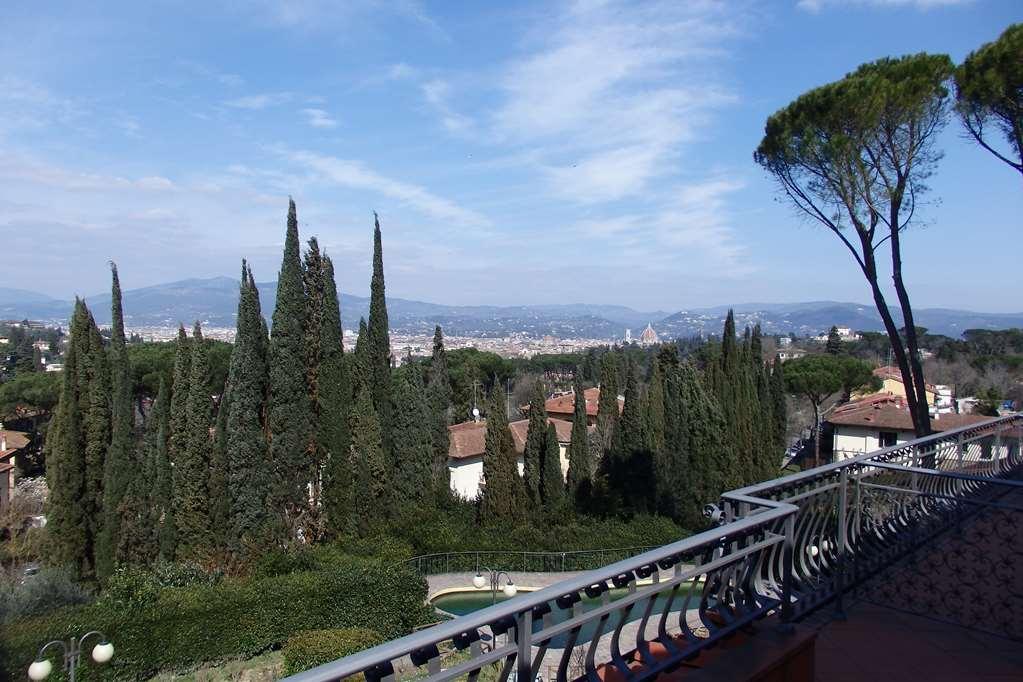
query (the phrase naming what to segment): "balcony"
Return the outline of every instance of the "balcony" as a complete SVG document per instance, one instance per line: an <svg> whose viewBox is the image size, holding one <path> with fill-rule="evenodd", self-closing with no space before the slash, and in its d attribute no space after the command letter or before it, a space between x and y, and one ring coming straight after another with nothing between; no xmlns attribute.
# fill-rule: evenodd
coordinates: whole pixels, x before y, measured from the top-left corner
<svg viewBox="0 0 1023 682"><path fill-rule="evenodd" d="M583 679L612 682L658 678L682 680L736 680L1023 679L1023 482L1023 417L1015 415L932 436L726 493L706 510L716 526L681 541L641 553L533 592L296 675L289 682L328 682L363 673L369 682L409 679L448 680Z"/></svg>

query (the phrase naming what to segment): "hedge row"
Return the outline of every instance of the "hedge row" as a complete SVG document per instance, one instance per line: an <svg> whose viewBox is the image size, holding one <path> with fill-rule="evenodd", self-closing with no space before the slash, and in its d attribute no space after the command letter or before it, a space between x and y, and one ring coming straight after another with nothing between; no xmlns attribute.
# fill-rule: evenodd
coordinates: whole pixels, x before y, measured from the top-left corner
<svg viewBox="0 0 1023 682"><path fill-rule="evenodd" d="M378 632L364 628L341 628L335 629L305 631L290 637L283 649L284 666L283 675L289 676L358 652L386 641Z"/></svg>
<svg viewBox="0 0 1023 682"><path fill-rule="evenodd" d="M430 618L424 603L427 583L410 568L372 560L348 559L325 570L240 581L225 581L215 586L164 588L150 598L132 601L104 599L89 605L64 609L42 617L20 621L0 628L0 675L10 679L22 679L40 644L95 629L104 631L117 650L112 664L81 666L82 679L140 680L160 672L189 670L201 664L251 656L282 645L290 636L301 631L353 627L371 628L386 639L404 635Z"/></svg>

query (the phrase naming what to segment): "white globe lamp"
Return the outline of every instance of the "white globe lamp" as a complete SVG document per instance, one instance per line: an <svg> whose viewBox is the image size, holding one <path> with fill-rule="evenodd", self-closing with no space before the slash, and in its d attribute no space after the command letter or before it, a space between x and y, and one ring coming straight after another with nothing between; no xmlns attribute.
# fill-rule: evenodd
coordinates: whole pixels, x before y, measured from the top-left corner
<svg viewBox="0 0 1023 682"><path fill-rule="evenodd" d="M478 573L472 579L473 586L478 589L482 589L486 584L486 578L482 574Z"/></svg>
<svg viewBox="0 0 1023 682"><path fill-rule="evenodd" d="M506 584L503 589L504 594L509 598L514 597L517 593L517 586L513 582L509 580Z"/></svg>
<svg viewBox="0 0 1023 682"><path fill-rule="evenodd" d="M101 642L94 647L92 651L92 658L98 663L106 663L112 659L114 652L114 648L112 644L108 642Z"/></svg>
<svg viewBox="0 0 1023 682"><path fill-rule="evenodd" d="M52 665L51 661L47 659L33 661L28 670L29 679L36 681L43 680L48 677L52 670Z"/></svg>

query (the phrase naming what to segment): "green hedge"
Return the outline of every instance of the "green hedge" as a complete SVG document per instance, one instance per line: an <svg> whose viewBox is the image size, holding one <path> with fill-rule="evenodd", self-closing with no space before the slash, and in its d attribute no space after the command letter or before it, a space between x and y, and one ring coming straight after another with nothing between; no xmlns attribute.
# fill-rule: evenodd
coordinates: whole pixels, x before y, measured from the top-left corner
<svg viewBox="0 0 1023 682"><path fill-rule="evenodd" d="M283 649L284 667L284 675L289 676L358 652L386 641L377 631L364 628L341 628L337 629L313 630L301 632L289 638Z"/></svg>
<svg viewBox="0 0 1023 682"><path fill-rule="evenodd" d="M253 656L280 645L299 631L351 627L371 628L387 639L403 635L430 618L425 602L427 583L410 568L377 561L350 558L325 570L242 581L225 581L217 585L161 589L149 599L103 599L93 604L59 610L46 616L20 621L0 628L0 676L21 680L41 643L94 629L104 630L115 647L114 661L104 666L83 665L80 672L90 679L145 679L161 671L184 671L205 663Z"/></svg>

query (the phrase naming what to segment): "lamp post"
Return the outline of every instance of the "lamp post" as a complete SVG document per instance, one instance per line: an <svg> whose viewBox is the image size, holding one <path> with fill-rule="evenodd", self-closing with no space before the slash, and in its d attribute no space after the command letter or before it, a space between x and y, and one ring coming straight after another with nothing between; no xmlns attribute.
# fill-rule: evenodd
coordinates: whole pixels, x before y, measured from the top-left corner
<svg viewBox="0 0 1023 682"><path fill-rule="evenodd" d="M502 591L509 598L514 597L517 593L517 587L514 583L510 575L505 571L494 570L484 566L481 569L489 575L489 581L493 599L492 603L496 604L496 597L501 577L505 576L505 584ZM488 578L478 569L472 581L475 589L483 589L488 582Z"/></svg>
<svg viewBox="0 0 1023 682"><path fill-rule="evenodd" d="M93 660L101 664L110 661L114 653L114 648L103 633L98 631L90 631L79 638L71 637L66 641L56 640L49 642L41 647L34 662L29 666L28 673L30 679L37 682L45 679L52 672L52 662L44 657L46 650L53 646L59 645L62 649L64 654L64 661L63 665L69 677L69 682L75 682L75 673L83 651L85 642L88 638L94 635L99 636L100 642L94 646L91 653Z"/></svg>

